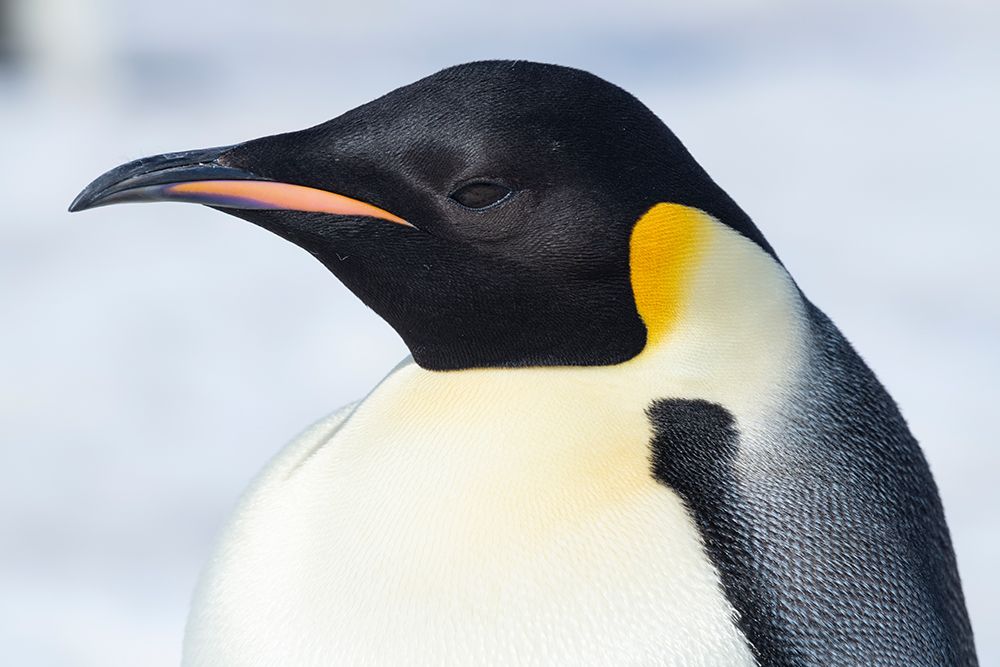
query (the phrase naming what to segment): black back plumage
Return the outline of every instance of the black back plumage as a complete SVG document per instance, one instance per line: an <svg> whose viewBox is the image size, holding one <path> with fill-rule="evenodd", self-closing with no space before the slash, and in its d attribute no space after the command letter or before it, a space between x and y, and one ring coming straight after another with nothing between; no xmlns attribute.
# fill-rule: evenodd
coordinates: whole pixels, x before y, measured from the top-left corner
<svg viewBox="0 0 1000 667"><path fill-rule="evenodd" d="M655 433L652 443L654 476L680 494L691 509L739 622L761 665L779 667L832 665L933 667L940 666L970 667L977 664L971 631L949 535L938 493L927 463L891 397L829 319L807 301L812 346L808 370L774 426L774 442L755 443L743 441L731 414L722 406L704 401L663 399L648 409Z"/></svg>

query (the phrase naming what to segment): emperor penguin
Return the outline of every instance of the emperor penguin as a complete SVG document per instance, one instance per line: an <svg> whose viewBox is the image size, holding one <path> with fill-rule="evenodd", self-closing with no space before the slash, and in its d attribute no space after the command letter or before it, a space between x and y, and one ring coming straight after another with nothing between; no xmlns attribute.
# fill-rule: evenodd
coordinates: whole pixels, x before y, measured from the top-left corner
<svg viewBox="0 0 1000 667"><path fill-rule="evenodd" d="M749 216L711 179L654 113L627 92L583 70L530 62L489 61L448 68L312 128L219 148L164 154L127 163L96 179L72 204L73 211L122 202L164 200L204 204L252 222L304 248L397 331L412 353L364 398L311 427L270 462L241 499L197 586L185 634L183 658L187 665L590 665L762 666L841 665L969 666L977 661L949 534L932 474L893 400L831 321L805 297Z"/></svg>

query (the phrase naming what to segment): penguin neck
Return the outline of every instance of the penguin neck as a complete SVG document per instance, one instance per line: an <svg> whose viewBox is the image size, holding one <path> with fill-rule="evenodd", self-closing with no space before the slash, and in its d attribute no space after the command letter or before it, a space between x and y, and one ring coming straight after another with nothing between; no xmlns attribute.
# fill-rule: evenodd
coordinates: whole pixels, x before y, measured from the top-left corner
<svg viewBox="0 0 1000 667"><path fill-rule="evenodd" d="M650 476L651 405L662 399L708 400L730 412L748 448L771 441L767 438L796 386L807 339L802 298L783 268L753 242L705 215L697 256L689 262L684 280L663 280L660 300L679 299L667 330L635 358L617 365L581 367L490 368L449 371L427 370L410 361L399 366L354 409L336 434L336 447L310 449L305 456L293 453L289 470L325 470L336 465L357 467L377 516L396 516L387 507L401 496L421 499L418 507L398 510L409 517L416 511L428 521L411 519L392 530L406 547L392 546L399 553L423 552L436 554L424 578L432 580L441 561L456 571L463 566L427 546L461 538L463 559L484 563L499 563L497 534L514 554L607 516L645 514L644 504L664 491ZM326 472L321 472L319 489L328 489ZM383 480L384 493L375 491L375 479ZM509 580L509 574L497 573L496 580Z"/></svg>
<svg viewBox="0 0 1000 667"><path fill-rule="evenodd" d="M638 310L648 328L647 345L641 354L625 364L648 376L647 383L662 386L676 397L708 399L746 417L761 416L794 387L807 355L808 328L803 297L784 267L753 241L700 210L673 204L656 205L636 225L631 244L632 281Z"/></svg>
<svg viewBox="0 0 1000 667"><path fill-rule="evenodd" d="M642 414L653 400L665 398L703 399L722 405L741 422L765 418L795 385L806 356L807 329L803 299L784 267L755 243L702 211L671 204L655 206L637 225L632 244L632 278L637 307L649 330L648 343L640 354L625 363L607 366L578 366L431 371L412 364L405 375L413 390L406 402L431 404L439 419L425 423L448 423L440 411L453 411L452 418L496 409L497 415L522 413L543 401L548 410L559 410L563 400L567 412L588 408Z"/></svg>

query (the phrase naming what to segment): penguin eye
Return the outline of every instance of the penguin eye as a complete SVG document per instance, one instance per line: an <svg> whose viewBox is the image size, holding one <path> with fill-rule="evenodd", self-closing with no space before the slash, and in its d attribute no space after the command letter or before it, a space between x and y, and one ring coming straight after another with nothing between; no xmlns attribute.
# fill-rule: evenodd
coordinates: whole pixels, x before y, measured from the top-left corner
<svg viewBox="0 0 1000 667"><path fill-rule="evenodd" d="M477 210L485 209L501 202L511 194L511 189L499 184L485 181L480 181L464 185L453 192L449 197L466 208Z"/></svg>

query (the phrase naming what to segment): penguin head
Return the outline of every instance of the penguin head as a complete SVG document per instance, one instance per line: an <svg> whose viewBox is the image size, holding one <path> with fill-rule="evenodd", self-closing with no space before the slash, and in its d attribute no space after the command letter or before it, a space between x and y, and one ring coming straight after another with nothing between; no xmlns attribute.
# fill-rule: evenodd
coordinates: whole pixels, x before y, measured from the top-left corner
<svg viewBox="0 0 1000 667"><path fill-rule="evenodd" d="M166 154L127 163L94 180L72 203L71 211L127 201L177 200L209 205L270 230L309 251L400 334L420 366L437 370L491 367L611 365L632 359L651 343L651 322L638 301L635 236L640 219L663 202L708 214L774 254L750 220L706 174L667 127L646 106L620 88L581 70L526 62L492 61L455 66L399 89L315 127L220 148Z"/></svg>

